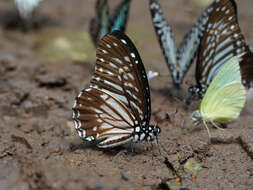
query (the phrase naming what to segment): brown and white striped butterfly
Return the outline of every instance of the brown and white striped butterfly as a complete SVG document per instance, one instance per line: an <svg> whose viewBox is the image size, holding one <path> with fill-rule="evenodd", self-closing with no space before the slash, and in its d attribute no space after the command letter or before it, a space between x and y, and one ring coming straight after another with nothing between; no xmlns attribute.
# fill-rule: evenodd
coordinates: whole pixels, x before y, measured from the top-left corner
<svg viewBox="0 0 253 190"><path fill-rule="evenodd" d="M240 59L240 67L242 75L242 79L244 86L248 87L248 88L252 86L253 78L253 53L248 44L246 44L245 39L241 32L238 22L236 2L233 0L216 0L213 10L210 15L207 23L205 27L205 31L202 40L201 38L200 51L199 49L197 64L195 78L196 76L197 86L189 88L190 92L203 96L205 92L213 78L219 70L221 66L234 56L243 55Z"/></svg>
<svg viewBox="0 0 253 190"><path fill-rule="evenodd" d="M146 73L142 61L136 48L129 38L120 31L115 31L102 38L97 49L97 54L95 72L91 80L89 88L82 90L76 99L73 108L73 118L76 130L81 138L87 141L98 141L97 146L101 148L114 147L125 143L131 140L135 142L144 140L151 141L160 133L160 127L149 125L151 111L151 107L149 86Z"/></svg>

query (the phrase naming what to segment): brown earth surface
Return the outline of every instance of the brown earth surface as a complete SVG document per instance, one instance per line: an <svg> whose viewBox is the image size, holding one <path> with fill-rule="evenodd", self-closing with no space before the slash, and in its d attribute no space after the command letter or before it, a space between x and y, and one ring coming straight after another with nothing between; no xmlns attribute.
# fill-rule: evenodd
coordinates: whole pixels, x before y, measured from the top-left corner
<svg viewBox="0 0 253 190"><path fill-rule="evenodd" d="M132 1L127 33L134 41L139 51L147 70L158 71L161 75L150 82L152 101L152 124L158 123L162 130L159 139L161 146L161 155L155 142L152 150L146 150L150 147L145 143L134 144L134 153L129 145L108 150L102 150L81 141L73 129L71 108L75 97L82 88L88 86L95 59L95 51L87 33L89 20L94 16L94 0L44 0L37 9L34 18L40 28L26 33L15 26L16 13L12 1L0 1L0 177L0 189L6 190L73 189L77 190L90 189L201 189L253 190L253 184L253 107L252 91L248 92L246 105L239 119L233 122L224 130L216 130L210 126L211 133L213 137L211 143L203 126L193 126L190 116L197 107L199 102L195 102L190 105L184 103L188 87L195 83L194 74L194 64L187 76L181 89L174 88L166 65L158 44L152 25L148 8L148 1ZM181 41L185 32L190 28L203 9L190 1L184 0L170 1L161 1L164 13L174 31L177 44ZM249 44L253 45L253 5L251 0L240 0L238 4L239 19L241 28ZM110 1L111 5L116 5L117 1Z"/></svg>

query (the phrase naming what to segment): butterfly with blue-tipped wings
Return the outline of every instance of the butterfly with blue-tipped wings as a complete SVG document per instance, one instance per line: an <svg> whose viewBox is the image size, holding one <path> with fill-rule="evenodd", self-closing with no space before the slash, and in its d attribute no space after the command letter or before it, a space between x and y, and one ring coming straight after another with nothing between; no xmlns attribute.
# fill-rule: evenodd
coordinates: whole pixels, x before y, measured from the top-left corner
<svg viewBox="0 0 253 190"><path fill-rule="evenodd" d="M159 42L171 74L173 82L177 87L182 83L183 79L190 67L196 55L199 48L200 40L203 34L205 27L204 27L207 22L210 13L213 9L214 3L213 3L205 10L197 21L185 36L178 49L176 50L174 38L172 30L166 19L163 16L162 10L160 4L155 0L150 0L150 5L149 5L152 18L153 25L155 29Z"/></svg>
<svg viewBox="0 0 253 190"><path fill-rule="evenodd" d="M125 30L128 18L129 9L130 5L130 0L123 0L118 4L114 10L112 15L110 17L109 14L109 6L107 0L97 0L96 5L96 17L91 19L90 24L90 31L91 39L96 47L98 43L101 38L108 33L117 30L124 32Z"/></svg>
<svg viewBox="0 0 253 190"><path fill-rule="evenodd" d="M189 88L189 91L194 94L196 94L200 97L203 97L210 83L222 65L226 63L233 56L242 55L240 59L240 68L242 75L242 81L245 87L249 88L252 87L253 79L253 53L249 45L245 41L245 39L240 29L237 16L237 8L235 0L216 0L212 11L207 22L205 27L205 31L201 40L200 46L197 58L196 74L195 74L197 85Z"/></svg>

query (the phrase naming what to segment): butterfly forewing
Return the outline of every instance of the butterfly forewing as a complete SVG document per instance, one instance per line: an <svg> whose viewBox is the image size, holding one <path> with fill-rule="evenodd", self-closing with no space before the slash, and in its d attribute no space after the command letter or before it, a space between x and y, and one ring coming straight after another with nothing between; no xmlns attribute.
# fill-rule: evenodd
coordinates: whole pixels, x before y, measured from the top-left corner
<svg viewBox="0 0 253 190"><path fill-rule="evenodd" d="M245 54L241 57L240 65L242 77L243 85L248 88L253 88L253 50L249 47L251 46L247 45L246 48Z"/></svg>
<svg viewBox="0 0 253 190"><path fill-rule="evenodd" d="M92 40L95 45L97 45L99 41L102 36L108 33L109 23L109 9L107 0L97 0L96 3L96 14L95 18L92 18L89 25L89 29L91 37Z"/></svg>
<svg viewBox="0 0 253 190"><path fill-rule="evenodd" d="M236 5L233 0L216 0L216 3L210 16L205 28L206 28L205 32L201 41L197 64L196 78L198 85L201 89L206 89L221 66L232 57L249 51L246 44L243 36L239 27L237 18Z"/></svg>
<svg viewBox="0 0 253 190"><path fill-rule="evenodd" d="M108 1L106 0L97 0L96 3L96 17L91 19L90 24L90 32L92 40L95 45L97 45L100 39L106 34L115 30L119 30L124 32L127 23L130 4L130 0L122 0L116 8L115 8L111 17L109 15L109 8Z"/></svg>
<svg viewBox="0 0 253 190"><path fill-rule="evenodd" d="M122 0L122 1L115 9L113 14L110 19L110 25L109 29L111 32L115 30L119 30L123 32L125 31L126 26L128 18L129 9L130 5L130 0Z"/></svg>
<svg viewBox="0 0 253 190"><path fill-rule="evenodd" d="M148 2L150 2L149 6L152 18L153 25L155 29L156 33L158 39L166 61L171 73L176 72L177 72L178 69L176 67L176 50L174 38L171 27L170 26L167 21L163 16L163 13L160 4L155 0L151 0Z"/></svg>
<svg viewBox="0 0 253 190"><path fill-rule="evenodd" d="M100 28L100 36L101 34L100 38L107 34L109 31L109 8L107 0L102 0L102 3L98 2L97 1L97 5L98 3L96 11L99 16L98 15L99 20L100 24L99 22Z"/></svg>
<svg viewBox="0 0 253 190"><path fill-rule="evenodd" d="M115 98L108 94L100 90L92 88L89 88L82 91L76 99L75 104L73 108L73 118L75 122L75 127L77 130L80 137L84 139L89 141L96 140L102 140L99 144L100 147L107 147L116 146L120 144L118 143L123 143L132 139L133 128L134 124L134 118L125 105Z"/></svg>
<svg viewBox="0 0 253 190"><path fill-rule="evenodd" d="M135 47L128 37L117 31L114 31L113 33L105 36L101 41L97 51L97 59L94 76L91 81L91 87L99 89L104 92L105 92L118 99L130 109L136 120L136 122L141 122L141 124L145 126L149 122L150 116L150 98L149 87L144 67L140 57Z"/></svg>
<svg viewBox="0 0 253 190"><path fill-rule="evenodd" d="M177 63L181 69L177 71L181 79L181 83L183 78L189 69L199 49L201 38L205 29L205 26L208 21L209 16L212 11L215 4L215 2L214 2L205 9L201 16L189 31L185 36L179 47L177 51Z"/></svg>

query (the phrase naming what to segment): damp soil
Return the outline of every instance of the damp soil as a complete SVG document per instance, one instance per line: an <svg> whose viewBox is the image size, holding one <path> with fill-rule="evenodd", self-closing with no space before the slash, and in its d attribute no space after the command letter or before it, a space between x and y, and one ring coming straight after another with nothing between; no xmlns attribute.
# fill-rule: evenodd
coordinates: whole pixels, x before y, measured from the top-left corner
<svg viewBox="0 0 253 190"><path fill-rule="evenodd" d="M247 97L247 102L239 119L229 124L225 130L218 130L210 127L212 136L210 140L203 126L194 126L191 121L191 114L198 106L199 102L195 101L190 104L186 104L187 88L195 83L193 65L180 90L172 85L170 75L158 45L149 14L148 1L133 1L131 8L127 33L135 43L142 57L146 70L158 71L160 76L150 81L152 104L152 124L158 123L163 132L159 135L160 151L155 141L152 148L149 144L141 143L119 147L107 150L98 149L92 144L88 144L80 140L73 128L71 108L75 97L81 89L88 86L93 70L95 59L95 50L89 38L88 31L89 20L94 16L94 0L77 0L73 1L65 0L44 0L36 11L34 17L36 28L27 32L23 31L15 20L17 16L11 1L0 1L0 8L0 183L0 189L28 190L101 189L217 189L240 189L249 190L253 189L253 93L249 91ZM203 9L191 1L178 0L162 2L164 13L174 31L177 45ZM253 5L251 0L238 1L239 20L243 32L249 44L253 45L253 34L252 11ZM117 2L111 1L113 7Z"/></svg>

